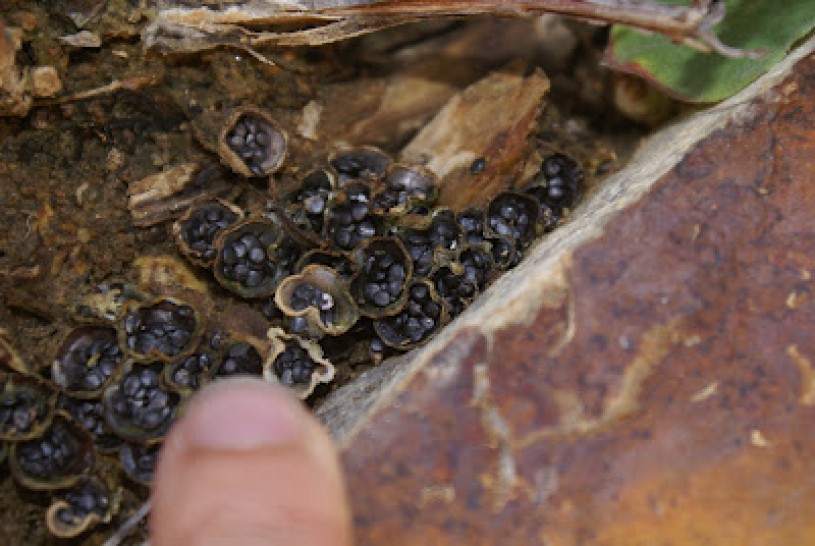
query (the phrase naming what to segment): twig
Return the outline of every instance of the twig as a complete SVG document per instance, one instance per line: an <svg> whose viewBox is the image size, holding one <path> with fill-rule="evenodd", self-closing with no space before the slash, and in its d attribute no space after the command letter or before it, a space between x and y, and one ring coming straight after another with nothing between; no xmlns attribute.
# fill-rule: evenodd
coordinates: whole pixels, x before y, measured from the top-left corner
<svg viewBox="0 0 815 546"><path fill-rule="evenodd" d="M494 0L392 0L377 3L324 9L321 14L350 17L361 14L368 16L416 17L420 18L485 14L517 16L528 16L548 12L586 20L627 25L639 29L663 34L677 41L705 51L714 51L728 57L756 56L756 52L744 51L724 45L712 32L712 28L725 17L725 2L720 0L695 0L692 6L688 7L629 0L541 0L531 1Z"/></svg>
<svg viewBox="0 0 815 546"><path fill-rule="evenodd" d="M160 78L150 75L143 75L119 80L115 80L108 84L95 88L75 93L71 95L61 97L45 101L38 101L37 104L46 105L62 104L70 102L85 100L113 93L123 89L133 91L149 86L156 85L160 82Z"/></svg>
<svg viewBox="0 0 815 546"><path fill-rule="evenodd" d="M151 502L147 501L122 524L103 544L103 546L119 546L124 539L127 538L148 514L151 508Z"/></svg>
<svg viewBox="0 0 815 546"><path fill-rule="evenodd" d="M300 11L292 11L290 2L285 8L273 0L267 1L265 11L255 12L252 0L244 0L248 7L242 12L238 2L228 17L215 10L178 8L162 11L144 33L144 46L168 52L188 52L223 47L231 47L250 51L262 45L293 46L315 46L343 40L389 27L431 18L488 15L528 17L548 12L585 20L627 25L642 30L666 35L676 42L731 57L756 56L756 52L743 51L722 44L711 30L724 17L724 0L696 0L688 7L641 1L625 0L391 0L376 2L361 0L325 0L311 2L310 7L300 6ZM255 31L251 28L268 28L276 23L290 21L298 16L311 25L291 31Z"/></svg>

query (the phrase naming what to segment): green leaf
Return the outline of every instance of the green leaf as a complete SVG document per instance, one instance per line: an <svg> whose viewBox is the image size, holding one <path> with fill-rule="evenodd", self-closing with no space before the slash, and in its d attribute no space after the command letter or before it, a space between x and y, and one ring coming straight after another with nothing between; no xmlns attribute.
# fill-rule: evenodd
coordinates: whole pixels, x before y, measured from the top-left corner
<svg viewBox="0 0 815 546"><path fill-rule="evenodd" d="M794 43L808 33L815 25L815 0L726 0L727 12L724 20L715 27L714 32L724 44L744 50L758 50L765 54L760 58L727 58L715 53L703 53L686 46L673 44L669 39L659 35L649 35L618 24L612 28L610 43L605 54L604 63L611 68L641 76L673 97L690 102L716 102L735 94L779 62ZM661 3L676 4L688 3L667 0Z"/></svg>

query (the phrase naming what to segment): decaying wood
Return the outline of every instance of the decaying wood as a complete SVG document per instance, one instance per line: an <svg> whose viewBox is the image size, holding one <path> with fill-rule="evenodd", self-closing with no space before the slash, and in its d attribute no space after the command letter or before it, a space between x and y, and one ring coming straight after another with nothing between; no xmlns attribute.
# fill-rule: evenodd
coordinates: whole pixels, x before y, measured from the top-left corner
<svg viewBox="0 0 815 546"><path fill-rule="evenodd" d="M49 105L47 104L61 104L94 98L115 93L121 90L134 91L141 89L145 87L157 85L161 81L160 77L151 74L135 76L121 80L115 80L108 84L48 101L41 101L37 104Z"/></svg>
<svg viewBox="0 0 815 546"><path fill-rule="evenodd" d="M21 46L20 42L16 38L11 29L7 29L0 19L0 115L25 116L32 106L32 98L29 92L30 75L27 68L18 67L16 63L16 55Z"/></svg>
<svg viewBox="0 0 815 546"><path fill-rule="evenodd" d="M491 74L451 98L431 122L427 124L401 152L400 159L409 163L424 163L442 179L439 203L457 210L469 206L482 206L498 193L506 188L524 171L530 151L528 140L536 130L543 98L549 87L549 80L539 71L527 77L503 71ZM484 171L477 174L471 173L470 166L478 157L486 160Z"/></svg>
<svg viewBox="0 0 815 546"><path fill-rule="evenodd" d="M596 22L625 24L642 30L664 34L676 42L729 56L745 56L751 53L729 48L720 42L710 29L724 17L725 2L718 0L697 0L689 7L625 0L541 0L529 1L507 0L396 0L383 2L322 0L304 1L245 0L224 5L220 4L190 7L168 3L143 33L144 46L166 52L190 52L222 47L235 47L263 59L255 49L264 45L281 46L323 45L398 25L433 18L485 15L528 17L548 12ZM285 30L254 30L260 28L271 28L287 25Z"/></svg>
<svg viewBox="0 0 815 546"><path fill-rule="evenodd" d="M536 20L512 20L484 19L444 33L444 35L402 48L387 57L387 72L382 76L330 84L320 88L318 101L321 112L314 137L326 143L341 142L353 145L371 144L387 150L400 150L453 96L482 77L492 69L498 69L514 61L530 60L530 65L536 65L540 59L543 38L536 30ZM348 119L355 121L349 126Z"/></svg>
<svg viewBox="0 0 815 546"><path fill-rule="evenodd" d="M33 374L33 370L27 365L11 342L11 337L8 332L4 327L0 326L0 367L3 371L12 370L25 375Z"/></svg>

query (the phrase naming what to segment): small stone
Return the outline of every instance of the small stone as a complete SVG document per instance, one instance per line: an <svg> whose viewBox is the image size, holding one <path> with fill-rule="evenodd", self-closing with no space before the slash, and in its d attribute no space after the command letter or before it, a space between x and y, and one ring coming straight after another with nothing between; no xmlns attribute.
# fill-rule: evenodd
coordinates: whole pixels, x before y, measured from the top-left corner
<svg viewBox="0 0 815 546"><path fill-rule="evenodd" d="M41 66L31 69L31 90L33 95L39 98L49 98L57 96L63 90L63 84L56 69L52 66Z"/></svg>

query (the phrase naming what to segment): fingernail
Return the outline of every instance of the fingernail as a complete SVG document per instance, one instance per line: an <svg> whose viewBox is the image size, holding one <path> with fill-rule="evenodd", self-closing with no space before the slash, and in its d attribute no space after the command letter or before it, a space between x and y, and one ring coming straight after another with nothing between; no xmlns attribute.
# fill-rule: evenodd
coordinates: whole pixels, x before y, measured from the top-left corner
<svg viewBox="0 0 815 546"><path fill-rule="evenodd" d="M203 390L191 403L181 424L184 447L194 449L225 450L249 450L264 447L278 447L297 443L302 431L302 409L298 407L299 402L281 388L266 383L258 379L244 378L222 379Z"/></svg>

